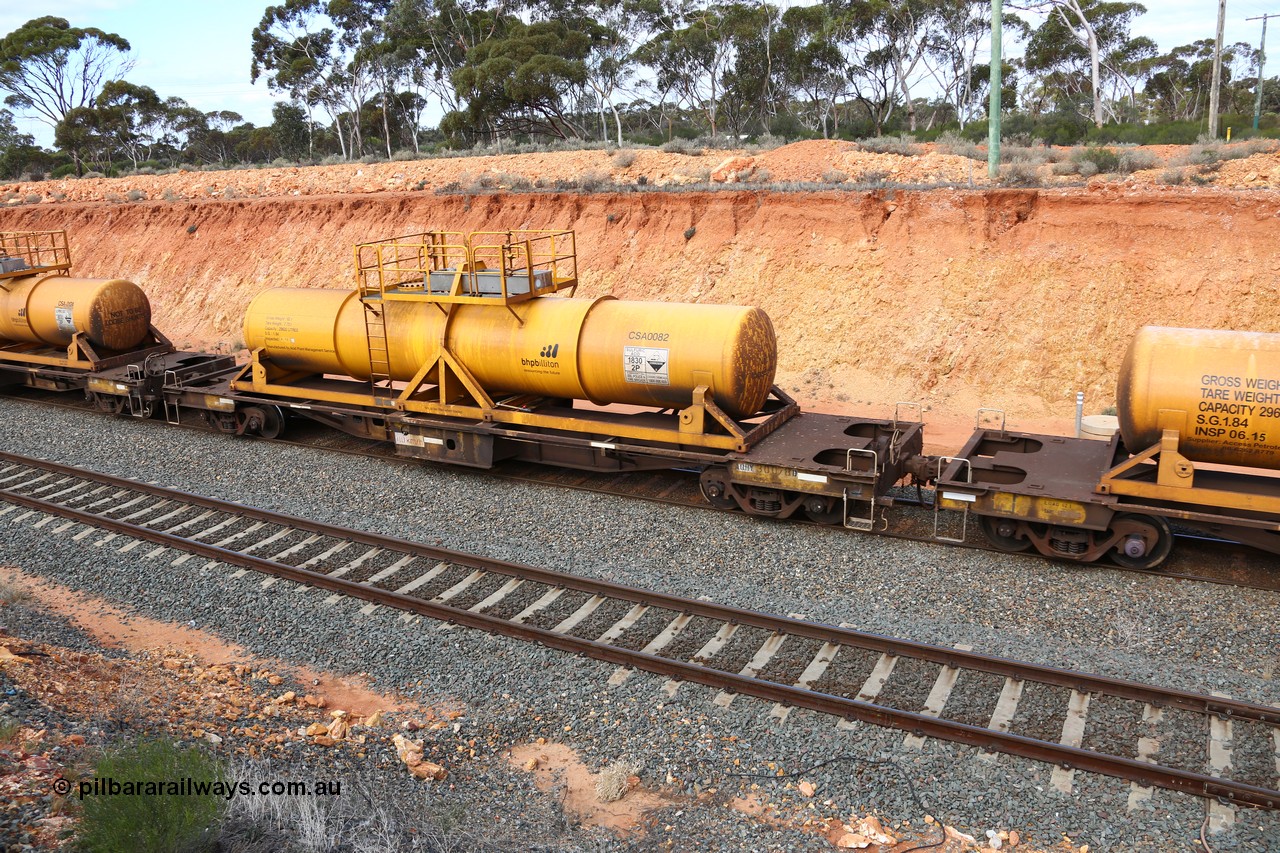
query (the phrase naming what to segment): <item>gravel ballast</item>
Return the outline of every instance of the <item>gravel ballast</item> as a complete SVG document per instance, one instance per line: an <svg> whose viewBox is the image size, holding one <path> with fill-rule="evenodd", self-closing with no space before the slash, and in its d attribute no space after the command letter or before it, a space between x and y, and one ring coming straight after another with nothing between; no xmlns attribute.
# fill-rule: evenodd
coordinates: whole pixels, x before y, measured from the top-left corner
<svg viewBox="0 0 1280 853"><path fill-rule="evenodd" d="M714 601L942 645L967 644L978 652L1280 706L1276 673L1280 596L1274 593L1053 564L1042 560L912 543L488 478L434 467L364 459L0 399L3 449L430 544ZM850 756L804 776L817 786L817 814L879 813L920 826L922 816L903 774L936 817L982 839L987 829L1015 828L1037 845L1051 846L1065 835L1094 851L1183 849L1200 832L1204 801L1159 790L1139 812L1127 812L1128 783L1077 772L1071 797L1049 785L1050 767L1007 756L987 763L977 750L930 741L918 752L903 747L903 734L859 724L843 732L830 717L796 710L779 726L765 703L738 696L725 710L712 704L713 690L686 685L669 698L660 678L637 672L618 689L606 686L614 666L468 630L442 630L430 620L407 624L393 611L359 616L360 602L321 606L326 593L263 590L256 574L233 580L225 568L202 573L203 559L171 567L171 558L141 559L148 548L122 553L23 524L6 527L0 560L159 618L194 623L260 653L341 672L367 672L374 684L429 704L456 699L467 704L466 726L501 733L514 745L542 737L571 745L593 771L627 755L639 762L645 786L690 794L741 795L755 781L760 799L803 804L805 799L779 782L728 777L730 773L802 770L839 755ZM750 821L710 796L664 809L644 842L613 841L600 833L583 833L579 843L604 846L674 842L677 849L824 849L828 843L812 835ZM492 819L515 807L513 796L536 797L517 770L504 778L496 760L486 781L460 787L472 808ZM1280 849L1278 813L1240 810L1235 827L1211 838L1215 851ZM1040 699L1029 686L1018 711L1041 736L1060 725L1066 708ZM972 720L988 715L994 698L986 689L965 689L963 675L946 715ZM1115 744L1127 737L1104 727L1132 723L1100 708L1086 742ZM930 686L890 680L884 691L922 701ZM872 662L858 660L834 676L862 678ZM727 646L721 654L749 660L748 644ZM1266 769L1254 743L1248 766Z"/></svg>

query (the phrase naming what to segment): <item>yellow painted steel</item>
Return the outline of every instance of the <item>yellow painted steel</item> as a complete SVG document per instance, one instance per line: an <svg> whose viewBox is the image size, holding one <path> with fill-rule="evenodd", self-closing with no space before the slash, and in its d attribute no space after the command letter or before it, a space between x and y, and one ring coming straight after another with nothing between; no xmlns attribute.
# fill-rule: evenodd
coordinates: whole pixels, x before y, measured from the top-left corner
<svg viewBox="0 0 1280 853"><path fill-rule="evenodd" d="M1121 432L1126 447L1134 454L1160 443L1165 429L1178 431L1177 451L1192 461L1274 469L1280 469L1280 334L1153 327L1144 327L1133 339L1122 365L1118 381L1117 404Z"/></svg>
<svg viewBox="0 0 1280 853"><path fill-rule="evenodd" d="M439 355L442 344L490 394L513 393L662 407L689 407L696 387L709 386L718 405L732 417L742 418L758 412L770 391L776 367L776 340L770 318L760 309L740 306L625 302L608 297L592 300L545 297L514 305L459 305L448 313L430 302L394 299L382 302L391 378L406 382ZM273 287L257 296L246 311L244 334L249 349L264 348L271 363L286 370L369 378L370 360L363 306L356 292Z"/></svg>
<svg viewBox="0 0 1280 853"><path fill-rule="evenodd" d="M114 351L128 350L142 342L148 333L151 319L151 310L148 298L136 284L122 279L86 279L55 275L31 275L6 278L0 282L0 340L36 343L65 347L70 344L75 333L81 331L94 347Z"/></svg>

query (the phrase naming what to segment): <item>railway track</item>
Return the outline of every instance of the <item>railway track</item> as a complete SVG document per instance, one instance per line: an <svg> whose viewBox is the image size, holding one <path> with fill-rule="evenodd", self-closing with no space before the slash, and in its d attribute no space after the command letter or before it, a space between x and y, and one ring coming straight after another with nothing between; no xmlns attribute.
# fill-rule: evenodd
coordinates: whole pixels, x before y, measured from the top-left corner
<svg viewBox="0 0 1280 853"><path fill-rule="evenodd" d="M1123 571L1169 578L1280 592L1280 576L1271 557L1236 543L1175 529L1178 547L1165 566L1152 570L1134 569L1107 564L1083 564L1051 561L1033 554L1015 555L1030 559L1043 559L1062 571ZM723 513L702 498L696 476L680 469L616 474L585 472L526 463L505 463L485 472L450 465L447 469L461 476L477 476L565 488ZM352 437L317 424L296 421L290 433L303 438L252 439L419 466L432 464L396 455L391 445ZM961 543L937 539L931 535L932 513L930 506L918 504L911 495L896 496L897 516L891 526L875 534L905 541L1006 553L983 542L981 535L970 531L969 541ZM23 389L23 396L10 398L116 418L83 401L69 401L61 394ZM789 519L777 523L809 525L841 530L802 519ZM214 432L204 424L182 423L181 427Z"/></svg>
<svg viewBox="0 0 1280 853"><path fill-rule="evenodd" d="M796 707L832 715L842 727L864 723L906 731L909 749L932 737L1053 764L1052 784L1069 793L1076 770L1129 779L1131 807L1159 787L1208 798L1217 823L1230 824L1238 805L1280 809L1280 708L1058 669L752 611L430 547L396 538L353 530L8 453L0 455L0 524L29 522L80 541L105 530L96 543L180 566L194 558L268 575L264 587L286 581L365 601L364 615L383 607L524 640L617 665L609 683L618 686L640 670L667 677L662 689L672 696L687 682L719 689L712 702L725 707L741 694L774 703L771 714L783 722ZM989 714L947 713L948 701L961 681L989 685ZM1133 720L1131 736L1092 738L1087 727L1091 705ZM904 686L932 684L922 707L891 700ZM1055 714L1020 713L1021 706L1047 703L1059 709ZM1162 765L1160 755L1197 756Z"/></svg>

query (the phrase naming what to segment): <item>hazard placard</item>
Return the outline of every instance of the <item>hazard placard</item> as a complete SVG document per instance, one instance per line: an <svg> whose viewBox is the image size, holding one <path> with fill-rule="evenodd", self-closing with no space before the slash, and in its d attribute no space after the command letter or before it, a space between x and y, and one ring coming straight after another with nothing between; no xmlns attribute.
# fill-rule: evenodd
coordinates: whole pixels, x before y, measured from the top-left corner
<svg viewBox="0 0 1280 853"><path fill-rule="evenodd" d="M661 348L626 346L624 350L623 368L625 381L629 383L653 385L670 385L669 370L669 349Z"/></svg>

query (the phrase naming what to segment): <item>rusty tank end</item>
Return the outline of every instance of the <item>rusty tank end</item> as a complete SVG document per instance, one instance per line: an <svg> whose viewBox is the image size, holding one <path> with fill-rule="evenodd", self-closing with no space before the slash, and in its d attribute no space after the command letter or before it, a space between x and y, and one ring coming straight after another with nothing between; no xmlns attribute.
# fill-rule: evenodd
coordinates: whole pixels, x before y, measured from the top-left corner
<svg viewBox="0 0 1280 853"><path fill-rule="evenodd" d="M690 406L695 387L709 386L719 407L738 420L759 412L772 386L777 362L776 338L770 318L758 308L741 306L637 302L603 299L541 298L503 308L457 305L448 321L436 305L424 302L392 302L387 305L386 338L391 378L405 382L435 357L442 335L448 348L490 393L525 393L610 403L680 408ZM288 369L369 378L371 369L364 309L357 292L275 287L259 294L246 310L244 332L249 349L265 348L272 362Z"/></svg>
<svg viewBox="0 0 1280 853"><path fill-rule="evenodd" d="M0 279L0 339L67 347L76 332L83 333L93 347L108 351L126 351L139 345L147 336L151 321L151 308L148 298L138 285L122 279L93 279L37 274Z"/></svg>
<svg viewBox="0 0 1280 853"><path fill-rule="evenodd" d="M1117 406L1121 432L1126 448L1135 454L1160 442L1163 429L1180 431L1179 452L1193 461L1280 470L1280 334L1158 327L1148 326L1137 332L1126 354L1118 377Z"/></svg>

